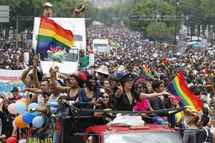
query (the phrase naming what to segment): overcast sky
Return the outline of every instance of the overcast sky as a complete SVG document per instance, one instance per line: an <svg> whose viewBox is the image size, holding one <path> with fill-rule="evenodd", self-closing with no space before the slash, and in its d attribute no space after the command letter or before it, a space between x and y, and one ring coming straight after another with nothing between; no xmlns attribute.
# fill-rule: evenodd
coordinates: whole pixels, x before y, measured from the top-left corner
<svg viewBox="0 0 215 143"><path fill-rule="evenodd" d="M100 8L105 7L109 7L115 4L119 4L120 2L124 3L122 2L135 1L133 0L92 0L93 4L98 7Z"/></svg>

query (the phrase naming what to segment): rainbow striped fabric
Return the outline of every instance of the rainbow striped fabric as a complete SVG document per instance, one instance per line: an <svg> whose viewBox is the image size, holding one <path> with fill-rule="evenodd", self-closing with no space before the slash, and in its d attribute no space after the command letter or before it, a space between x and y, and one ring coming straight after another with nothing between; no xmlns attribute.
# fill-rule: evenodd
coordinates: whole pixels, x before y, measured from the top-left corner
<svg viewBox="0 0 215 143"><path fill-rule="evenodd" d="M67 48L71 48L73 44L73 33L70 31L65 29L59 25L54 21L50 19L47 17L41 17L40 22L39 32L38 35L37 39L38 43L37 44L37 52L43 55L46 55L47 57L47 51L51 49L52 48L58 48L62 49Z"/></svg>
<svg viewBox="0 0 215 143"><path fill-rule="evenodd" d="M187 85L184 75L181 71L180 73L178 73L169 86L169 90L173 95L178 96L180 97L181 101L181 106L187 106L191 107L197 111L198 111L202 110L203 104L199 97L194 94L189 88Z"/></svg>

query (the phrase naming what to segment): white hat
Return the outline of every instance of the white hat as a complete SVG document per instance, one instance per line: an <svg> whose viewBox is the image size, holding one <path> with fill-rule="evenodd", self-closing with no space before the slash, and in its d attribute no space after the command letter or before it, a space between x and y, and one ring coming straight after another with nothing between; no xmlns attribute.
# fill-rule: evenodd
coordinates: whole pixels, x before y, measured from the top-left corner
<svg viewBox="0 0 215 143"><path fill-rule="evenodd" d="M125 67L122 65L120 65L117 70L118 71L125 71Z"/></svg>
<svg viewBox="0 0 215 143"><path fill-rule="evenodd" d="M110 74L108 70L108 67L103 65L101 66L95 71L102 74L109 75Z"/></svg>
<svg viewBox="0 0 215 143"><path fill-rule="evenodd" d="M53 6L50 2L46 2L46 4L45 2L43 6L46 7L53 7Z"/></svg>

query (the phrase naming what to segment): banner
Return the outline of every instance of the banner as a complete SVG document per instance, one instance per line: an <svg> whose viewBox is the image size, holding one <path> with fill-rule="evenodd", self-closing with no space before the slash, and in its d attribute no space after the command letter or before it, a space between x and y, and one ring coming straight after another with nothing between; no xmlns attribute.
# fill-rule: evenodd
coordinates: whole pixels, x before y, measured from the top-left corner
<svg viewBox="0 0 215 143"><path fill-rule="evenodd" d="M6 82L17 81L21 79L21 76L24 70L10 70L0 69L0 82Z"/></svg>
<svg viewBox="0 0 215 143"><path fill-rule="evenodd" d="M25 89L24 88L24 83L20 80L21 78L21 76L23 72L23 70L10 70L0 69L0 93L8 93L14 88L12 87L17 87L21 90Z"/></svg>

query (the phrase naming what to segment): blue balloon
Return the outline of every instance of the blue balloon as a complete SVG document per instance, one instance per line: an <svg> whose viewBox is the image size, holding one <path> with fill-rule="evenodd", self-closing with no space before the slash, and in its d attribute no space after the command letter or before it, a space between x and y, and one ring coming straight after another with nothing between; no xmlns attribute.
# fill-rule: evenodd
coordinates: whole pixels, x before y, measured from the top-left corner
<svg viewBox="0 0 215 143"><path fill-rule="evenodd" d="M58 102L54 101L49 102L48 104L50 108L50 112L54 114L55 113L58 111L58 106L59 106Z"/></svg>
<svg viewBox="0 0 215 143"><path fill-rule="evenodd" d="M57 113L58 109L59 108L54 107L50 107L50 112L53 114Z"/></svg>
<svg viewBox="0 0 215 143"><path fill-rule="evenodd" d="M42 116L38 116L34 118L32 122L33 127L36 128L41 128L43 126L44 122L44 118Z"/></svg>
<svg viewBox="0 0 215 143"><path fill-rule="evenodd" d="M51 101L47 103L49 104L48 105L51 107L58 107L59 105L57 101Z"/></svg>
<svg viewBox="0 0 215 143"><path fill-rule="evenodd" d="M27 110L25 109L27 109L25 104L22 102L16 102L15 105L17 113L22 114Z"/></svg>
<svg viewBox="0 0 215 143"><path fill-rule="evenodd" d="M23 121L27 124L31 124L33 119L34 119L35 115L33 115L33 114L28 112L24 112L23 117Z"/></svg>
<svg viewBox="0 0 215 143"><path fill-rule="evenodd" d="M40 106L36 103L32 103L28 105L28 110L32 110L34 108L38 108Z"/></svg>
<svg viewBox="0 0 215 143"><path fill-rule="evenodd" d="M28 111L30 111L34 109L37 109L39 107L38 103L32 103L28 105ZM40 113L37 112L32 112L33 115L36 116Z"/></svg>

